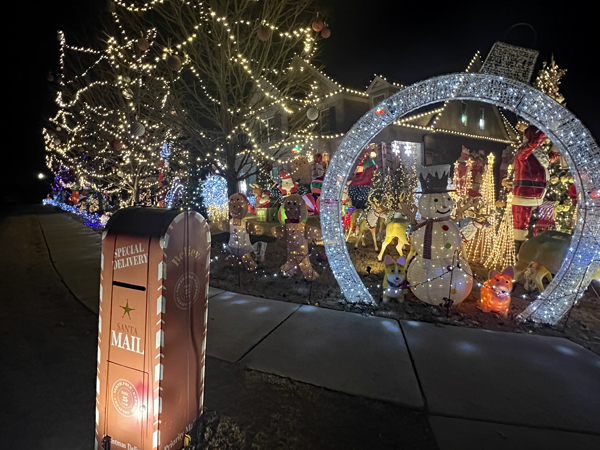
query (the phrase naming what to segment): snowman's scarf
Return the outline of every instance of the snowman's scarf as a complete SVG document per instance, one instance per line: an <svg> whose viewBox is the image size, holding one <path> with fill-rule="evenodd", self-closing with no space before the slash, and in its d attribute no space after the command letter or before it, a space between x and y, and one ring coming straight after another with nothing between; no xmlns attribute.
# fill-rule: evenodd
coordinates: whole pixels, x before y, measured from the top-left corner
<svg viewBox="0 0 600 450"><path fill-rule="evenodd" d="M415 226L412 230L413 232L422 227L425 226L424 245L422 258L424 259L431 260L432 233L433 227L433 222L441 222L450 220L449 216L444 217L436 219L427 219L423 222Z"/></svg>

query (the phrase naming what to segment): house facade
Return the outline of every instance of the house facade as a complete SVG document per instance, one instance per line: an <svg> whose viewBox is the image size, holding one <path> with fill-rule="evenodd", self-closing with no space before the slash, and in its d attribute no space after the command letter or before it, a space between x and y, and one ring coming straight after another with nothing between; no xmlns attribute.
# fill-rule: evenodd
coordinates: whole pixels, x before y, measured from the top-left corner
<svg viewBox="0 0 600 450"><path fill-rule="evenodd" d="M463 146L476 151L481 150L486 153L494 152L499 167L501 153L508 146L518 146L518 134L500 110L492 104L480 102L456 100L428 106L398 120L375 136L367 148L376 153L375 160L379 168L397 168L405 154L410 154L412 162L418 165L453 164L460 156ZM312 103L318 111L318 118L313 121L312 129L302 144L297 144L288 151L273 168L272 175L275 179L282 170L292 173L292 179L305 183L310 183L310 166L314 154L319 153L330 159L335 153L344 136L359 118L383 101L404 87L379 76L375 77L365 91L357 91L343 87L306 63L306 69L313 72L318 97ZM478 72L482 63L477 53L466 67L466 72Z"/></svg>

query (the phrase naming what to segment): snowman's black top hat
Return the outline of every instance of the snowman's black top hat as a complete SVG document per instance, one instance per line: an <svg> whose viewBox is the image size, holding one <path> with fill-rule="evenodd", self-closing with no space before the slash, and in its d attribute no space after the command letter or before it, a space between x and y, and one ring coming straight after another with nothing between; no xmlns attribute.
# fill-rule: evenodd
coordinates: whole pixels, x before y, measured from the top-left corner
<svg viewBox="0 0 600 450"><path fill-rule="evenodd" d="M425 194L444 193L448 192L448 178L450 171L450 166L448 163L443 165L436 165L421 167L419 169L419 180L422 188L421 193Z"/></svg>

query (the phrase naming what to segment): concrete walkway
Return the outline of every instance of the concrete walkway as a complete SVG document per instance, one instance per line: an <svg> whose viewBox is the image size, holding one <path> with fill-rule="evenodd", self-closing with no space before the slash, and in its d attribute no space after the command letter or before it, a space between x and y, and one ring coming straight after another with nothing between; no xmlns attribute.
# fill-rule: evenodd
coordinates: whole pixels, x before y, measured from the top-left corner
<svg viewBox="0 0 600 450"><path fill-rule="evenodd" d="M100 258L101 250L101 235L83 224L69 214L47 214L37 216L54 266L68 288L87 308L98 314L99 308Z"/></svg>
<svg viewBox="0 0 600 450"><path fill-rule="evenodd" d="M258 370L343 392L402 405L409 408L426 411L441 450L478 448L493 449L587 449L600 448L600 356L566 339L445 326L373 317L248 296L210 288L207 352L210 356ZM92 310L97 310L100 236L65 214L38 216L55 266L72 293Z"/></svg>

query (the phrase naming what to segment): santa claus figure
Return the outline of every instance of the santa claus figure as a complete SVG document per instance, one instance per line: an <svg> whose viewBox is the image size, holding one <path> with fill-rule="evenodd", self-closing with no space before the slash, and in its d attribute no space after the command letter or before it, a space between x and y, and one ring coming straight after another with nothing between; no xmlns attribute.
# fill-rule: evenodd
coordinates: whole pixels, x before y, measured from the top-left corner
<svg viewBox="0 0 600 450"><path fill-rule="evenodd" d="M323 162L323 158L320 153L315 154L313 162L311 166L311 179L312 177L311 186L311 192L316 198L320 195L324 178L325 172L325 163Z"/></svg>
<svg viewBox="0 0 600 450"><path fill-rule="evenodd" d="M532 211L543 203L548 177L549 156L545 150L539 146L546 139L546 135L534 126L530 126L524 131L525 141L518 150L514 159L513 201L512 205L514 237L517 250L526 239Z"/></svg>
<svg viewBox="0 0 600 450"><path fill-rule="evenodd" d="M296 193L298 182L294 182L291 178L291 176L288 172L282 171L279 175L281 178L281 184L278 188L284 197L285 196Z"/></svg>
<svg viewBox="0 0 600 450"><path fill-rule="evenodd" d="M369 192L370 192L374 174L377 166L372 156L371 157L369 152L365 152L355 171L354 177L347 181L348 189L348 194L353 206L357 209L364 209L366 206Z"/></svg>

